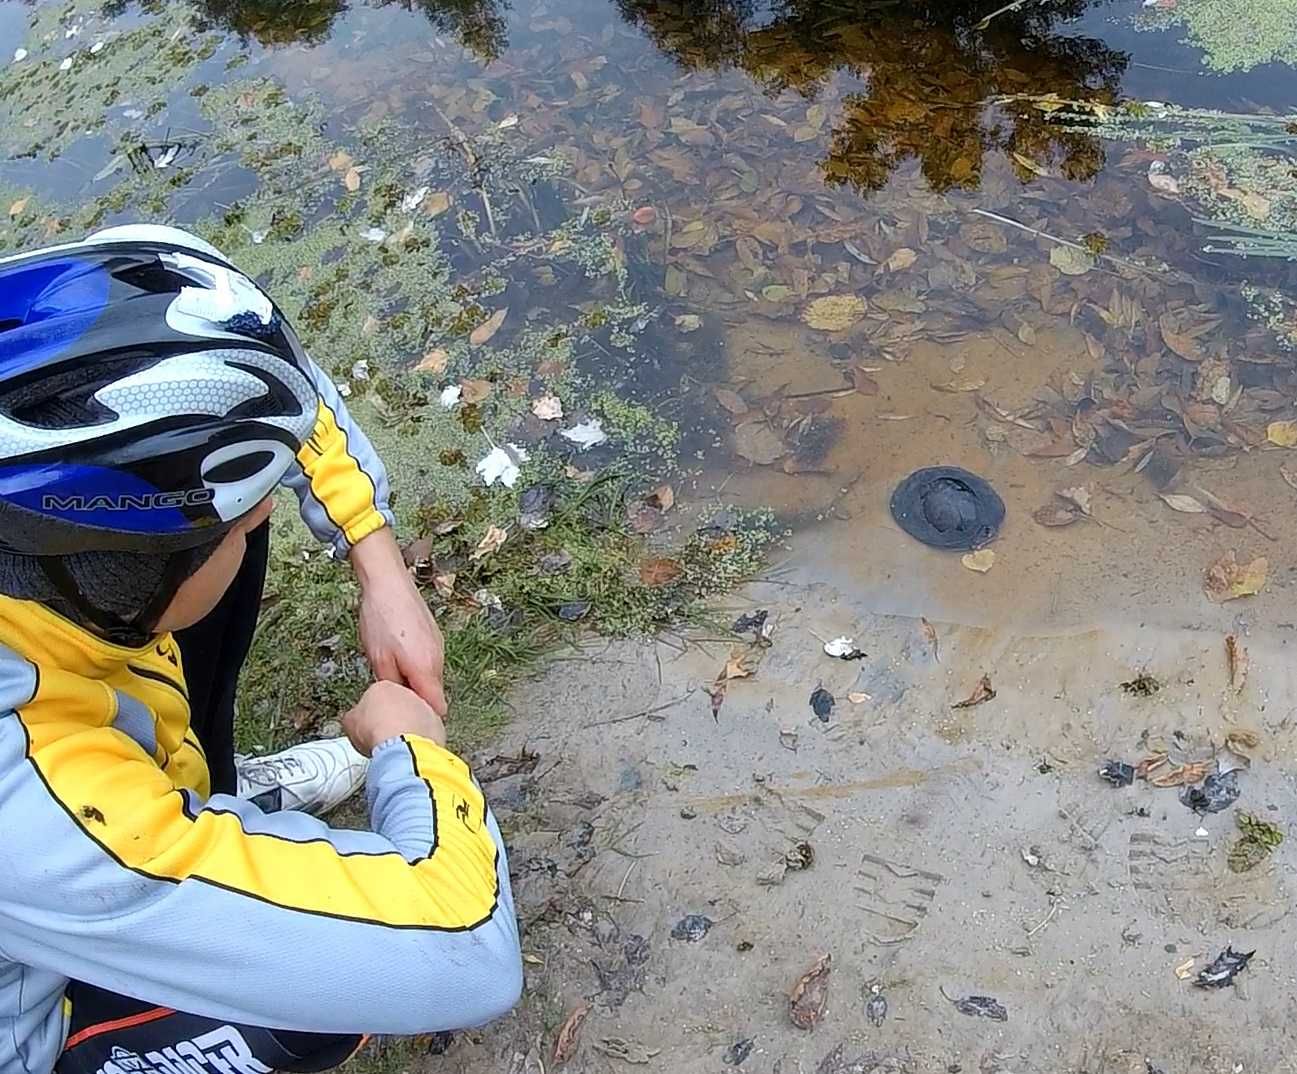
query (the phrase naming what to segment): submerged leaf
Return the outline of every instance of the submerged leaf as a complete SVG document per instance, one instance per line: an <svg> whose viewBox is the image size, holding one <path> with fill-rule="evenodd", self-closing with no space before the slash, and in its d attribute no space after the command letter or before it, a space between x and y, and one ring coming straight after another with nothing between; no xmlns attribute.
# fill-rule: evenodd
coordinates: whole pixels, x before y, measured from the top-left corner
<svg viewBox="0 0 1297 1074"><path fill-rule="evenodd" d="M569 429L563 430L560 435L571 442L578 445L583 451L606 442L608 438L603 428L601 419L590 419Z"/></svg>
<svg viewBox="0 0 1297 1074"><path fill-rule="evenodd" d="M556 396L547 395L535 399L532 404L532 413L540 420L548 421L561 419L564 415L561 401Z"/></svg>
<svg viewBox="0 0 1297 1074"><path fill-rule="evenodd" d="M750 408L738 393L728 388L716 387L713 392L715 398L722 408L737 417L748 413Z"/></svg>
<svg viewBox="0 0 1297 1074"><path fill-rule="evenodd" d="M907 247L901 247L892 253L884 264L884 268L891 272L901 271L910 267L916 262L918 255L916 251Z"/></svg>
<svg viewBox="0 0 1297 1074"><path fill-rule="evenodd" d="M1093 255L1083 249L1060 245L1053 248L1050 253L1049 258L1050 263L1061 272L1067 275L1078 276L1090 271L1095 265L1095 259Z"/></svg>
<svg viewBox="0 0 1297 1074"><path fill-rule="evenodd" d="M415 367L415 371L439 374L445 371L449 362L449 353L443 349L437 348L427 352Z"/></svg>
<svg viewBox="0 0 1297 1074"><path fill-rule="evenodd" d="M483 345L495 335L503 324L509 313L509 307L504 307L493 314L484 322L472 331L469 337L470 344L477 346Z"/></svg>
<svg viewBox="0 0 1297 1074"><path fill-rule="evenodd" d="M1267 425L1266 438L1269 443L1286 448L1297 447L1297 421L1273 421Z"/></svg>
<svg viewBox="0 0 1297 1074"><path fill-rule="evenodd" d="M787 449L781 437L764 421L746 423L737 427L734 431L734 452L751 463L759 465L768 465L780 459L787 453Z"/></svg>
<svg viewBox="0 0 1297 1074"><path fill-rule="evenodd" d="M803 310L802 319L811 328L824 331L838 332L847 330L859 321L865 314L867 305L864 299L853 295L834 295L815 299Z"/></svg>

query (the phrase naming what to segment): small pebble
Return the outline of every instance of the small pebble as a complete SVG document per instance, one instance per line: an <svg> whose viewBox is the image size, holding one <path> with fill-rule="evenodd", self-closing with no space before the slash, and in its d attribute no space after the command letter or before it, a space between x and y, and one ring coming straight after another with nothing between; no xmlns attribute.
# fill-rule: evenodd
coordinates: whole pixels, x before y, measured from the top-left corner
<svg viewBox="0 0 1297 1074"><path fill-rule="evenodd" d="M105 46L105 42L101 40L95 42L90 48L91 54L98 54Z"/></svg>
<svg viewBox="0 0 1297 1074"><path fill-rule="evenodd" d="M69 56L63 60L59 66L58 71L65 72L71 69L73 65L73 58Z"/></svg>
<svg viewBox="0 0 1297 1074"><path fill-rule="evenodd" d="M26 59L29 54L27 50L23 48L17 48L13 55L13 62L17 63Z"/></svg>

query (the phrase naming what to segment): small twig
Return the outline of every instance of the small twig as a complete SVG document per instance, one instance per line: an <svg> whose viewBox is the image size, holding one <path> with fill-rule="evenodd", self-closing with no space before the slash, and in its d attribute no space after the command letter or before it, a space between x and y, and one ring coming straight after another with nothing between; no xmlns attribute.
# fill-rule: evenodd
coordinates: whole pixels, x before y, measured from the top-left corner
<svg viewBox="0 0 1297 1074"><path fill-rule="evenodd" d="M630 875L638 861L632 860L625 873L622 881L617 891L615 898L621 899L626 885Z"/></svg>
<svg viewBox="0 0 1297 1074"><path fill-rule="evenodd" d="M664 288L665 286L665 276L669 269L670 253L673 225L673 220L669 205L664 202L663 207L666 219L665 234L664 261Z"/></svg>
<svg viewBox="0 0 1297 1074"><path fill-rule="evenodd" d="M1027 938L1029 939L1046 927L1054 917L1062 904L1062 900L1057 898L1051 898L1051 906L1049 911L1045 918L1038 924L1027 932Z"/></svg>
<svg viewBox="0 0 1297 1074"><path fill-rule="evenodd" d="M1049 233L1003 215L975 207L970 212L1023 231L1035 236L1085 253L1091 256L1122 265L1146 274L1149 270L1129 260L1104 253L1095 253L1084 245Z"/></svg>
<svg viewBox="0 0 1297 1074"><path fill-rule="evenodd" d="M978 32L983 31L988 28L991 21L1003 14L1019 11L1029 0L1011 0L1011 2L990 13L974 25L973 29Z"/></svg>
<svg viewBox="0 0 1297 1074"><path fill-rule="evenodd" d="M585 724L582 729L586 729L617 724L649 716L679 704L690 698L695 691L690 691L680 697L649 709L636 712L632 714Z"/></svg>

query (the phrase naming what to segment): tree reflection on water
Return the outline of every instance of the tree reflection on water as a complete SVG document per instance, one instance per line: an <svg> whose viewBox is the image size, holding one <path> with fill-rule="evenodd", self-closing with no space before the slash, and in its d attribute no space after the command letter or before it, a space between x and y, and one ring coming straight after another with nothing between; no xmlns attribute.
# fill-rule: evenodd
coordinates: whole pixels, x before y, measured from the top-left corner
<svg viewBox="0 0 1297 1074"><path fill-rule="evenodd" d="M1025 93L1115 102L1128 57L1100 40L1062 33L1059 27L1082 14L1093 0L1045 0L1001 13L983 24L989 4L970 0L932 0L926 3L869 3L838 0L785 0L772 6L749 0L612 0L617 11L677 62L688 69L741 69L773 94L788 89L813 98L833 74L846 73L858 78L863 88L846 96L822 165L827 182L878 191L901 162L916 159L934 191L978 187L987 153L996 149L1010 155L1024 180L1043 168L1077 181L1094 177L1104 162L1100 144L1085 134L1062 130L1038 109L1012 99ZM198 0L208 19L268 45L322 40L347 6L347 0ZM495 59L508 47L508 4L500 0L371 0L378 6L396 4L424 15L438 31L452 36L483 60Z"/></svg>

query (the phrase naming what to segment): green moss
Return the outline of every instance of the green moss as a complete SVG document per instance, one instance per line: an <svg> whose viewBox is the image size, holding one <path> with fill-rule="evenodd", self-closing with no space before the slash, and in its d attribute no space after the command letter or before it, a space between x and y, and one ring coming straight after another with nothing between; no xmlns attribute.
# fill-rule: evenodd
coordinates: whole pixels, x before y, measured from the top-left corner
<svg viewBox="0 0 1297 1074"><path fill-rule="evenodd" d="M1297 0L1180 0L1171 10L1142 16L1138 23L1149 28L1182 27L1187 31L1187 43L1202 50L1202 64L1217 72L1244 71L1269 63L1297 64Z"/></svg>

